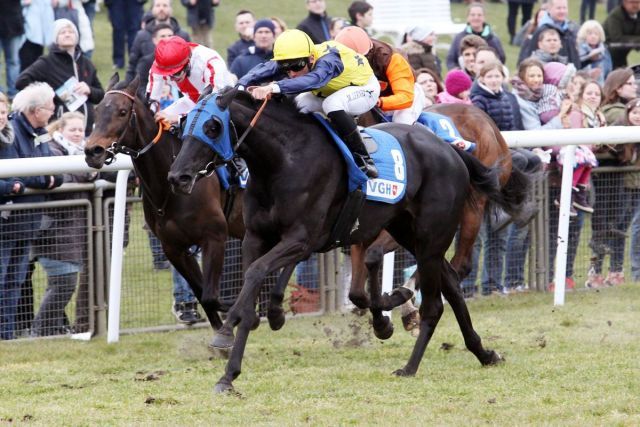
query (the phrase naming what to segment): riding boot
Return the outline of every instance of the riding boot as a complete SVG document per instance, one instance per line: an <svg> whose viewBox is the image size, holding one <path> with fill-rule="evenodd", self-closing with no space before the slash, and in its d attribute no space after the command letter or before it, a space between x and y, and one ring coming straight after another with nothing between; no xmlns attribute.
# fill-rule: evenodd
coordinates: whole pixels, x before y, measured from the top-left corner
<svg viewBox="0 0 640 427"><path fill-rule="evenodd" d="M378 178L378 171L373 161L369 155L366 149L356 125L353 119L345 111L341 110L328 113L328 116L331 120L334 127L349 149L352 153L360 169L370 178Z"/></svg>

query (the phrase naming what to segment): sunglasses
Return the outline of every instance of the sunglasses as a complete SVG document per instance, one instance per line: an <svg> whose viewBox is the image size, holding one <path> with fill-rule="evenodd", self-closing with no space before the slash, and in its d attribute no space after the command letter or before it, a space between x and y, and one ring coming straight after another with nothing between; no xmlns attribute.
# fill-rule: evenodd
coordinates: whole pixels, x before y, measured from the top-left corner
<svg viewBox="0 0 640 427"><path fill-rule="evenodd" d="M308 64L308 59L299 59L298 60L288 61L278 61L278 68L284 73L288 73L289 71L298 72L304 69Z"/></svg>

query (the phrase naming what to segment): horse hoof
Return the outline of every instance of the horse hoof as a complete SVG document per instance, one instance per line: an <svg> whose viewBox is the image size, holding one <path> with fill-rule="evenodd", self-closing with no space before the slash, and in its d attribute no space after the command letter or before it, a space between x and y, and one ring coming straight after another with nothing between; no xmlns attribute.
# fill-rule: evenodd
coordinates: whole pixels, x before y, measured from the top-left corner
<svg viewBox="0 0 640 427"><path fill-rule="evenodd" d="M487 361L482 364L485 366L491 366L506 362L506 360L503 356L496 352L492 350L491 349L489 357Z"/></svg>
<svg viewBox="0 0 640 427"><path fill-rule="evenodd" d="M283 309L279 307L277 308L269 308L267 315L267 318L271 329L274 331L281 329L285 322L285 315Z"/></svg>
<svg viewBox="0 0 640 427"><path fill-rule="evenodd" d="M385 340L389 338L393 335L394 330L393 325L387 316L383 316L381 320L376 321L375 319L373 322L374 334L378 339Z"/></svg>
<svg viewBox="0 0 640 427"><path fill-rule="evenodd" d="M231 349L233 348L216 348L213 343L213 340L207 347L212 356L213 359L221 359L228 360L230 357Z"/></svg>
<svg viewBox="0 0 640 427"><path fill-rule="evenodd" d="M214 389L214 393L219 394L227 393L231 394L235 392L234 388L233 388L232 384L225 383L221 382L219 382L215 385Z"/></svg>
<svg viewBox="0 0 640 427"><path fill-rule="evenodd" d="M400 287L395 289L388 295L389 301L389 305L388 310L399 306L410 300L414 295L414 291L404 287Z"/></svg>
<svg viewBox="0 0 640 427"><path fill-rule="evenodd" d="M210 346L217 349L229 349L233 347L234 341L234 336L232 332L230 334L223 332L223 328L215 334L211 343Z"/></svg>
<svg viewBox="0 0 640 427"><path fill-rule="evenodd" d="M413 373L409 373L406 369L407 368L402 368L393 372L393 375L401 377L412 377L416 374Z"/></svg>
<svg viewBox="0 0 640 427"><path fill-rule="evenodd" d="M411 313L407 315L402 317L402 322L405 330L407 331L411 331L419 327L420 318L418 309L416 310Z"/></svg>

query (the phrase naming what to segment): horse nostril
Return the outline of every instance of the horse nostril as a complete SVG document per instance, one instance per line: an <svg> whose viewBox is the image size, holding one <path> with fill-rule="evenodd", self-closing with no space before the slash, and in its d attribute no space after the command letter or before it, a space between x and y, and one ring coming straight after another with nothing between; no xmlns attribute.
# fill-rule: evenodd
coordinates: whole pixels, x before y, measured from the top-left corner
<svg viewBox="0 0 640 427"><path fill-rule="evenodd" d="M89 147L85 148L85 155L92 156L99 156L103 154L104 154L105 150L103 147L99 146L95 146L93 147Z"/></svg>
<svg viewBox="0 0 640 427"><path fill-rule="evenodd" d="M187 184L191 182L192 178L190 175L184 174L182 175L180 175L178 179L181 184Z"/></svg>

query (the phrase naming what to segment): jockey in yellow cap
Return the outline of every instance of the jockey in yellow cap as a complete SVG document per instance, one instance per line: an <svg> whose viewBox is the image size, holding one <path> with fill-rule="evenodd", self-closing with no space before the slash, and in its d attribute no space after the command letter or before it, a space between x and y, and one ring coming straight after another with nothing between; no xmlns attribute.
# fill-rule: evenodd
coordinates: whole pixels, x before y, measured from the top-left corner
<svg viewBox="0 0 640 427"><path fill-rule="evenodd" d="M252 84L268 81L280 73L287 75L287 78L254 89L251 94L257 99L263 99L271 93L298 94L296 101L299 110L304 113L322 111L330 118L335 128L353 154L361 169L370 177L375 178L378 174L376 167L367 152L353 118L370 110L376 105L380 91L380 87L366 58L346 46L333 41L329 41L315 46L308 35L298 30L286 30L275 40L273 60L256 66L238 81L241 87L247 87Z"/></svg>

